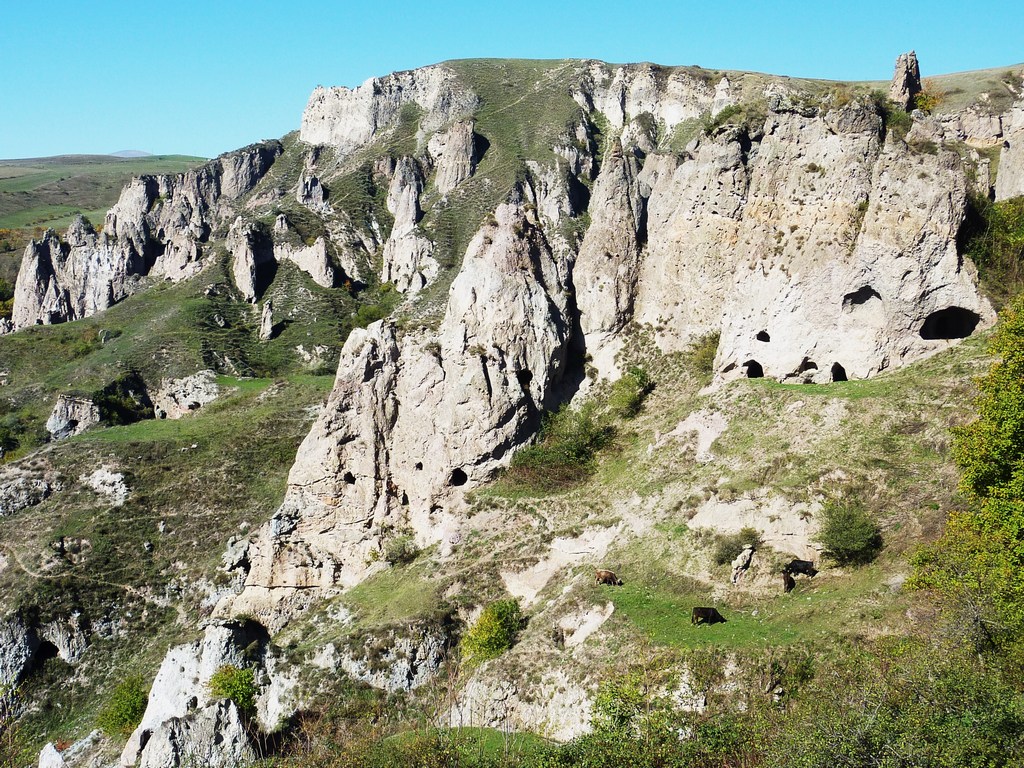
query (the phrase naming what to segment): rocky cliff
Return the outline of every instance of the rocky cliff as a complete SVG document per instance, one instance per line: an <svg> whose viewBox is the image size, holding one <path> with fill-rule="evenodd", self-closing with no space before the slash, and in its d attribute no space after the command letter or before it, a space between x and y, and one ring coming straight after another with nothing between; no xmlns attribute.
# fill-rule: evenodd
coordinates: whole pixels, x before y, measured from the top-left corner
<svg viewBox="0 0 1024 768"><path fill-rule="evenodd" d="M315 89L296 138L250 146L181 176L135 179L97 232L79 218L63 239L51 231L26 249L15 298L15 328L80 319L105 310L159 277L178 282L221 268L225 280L211 280L204 298L230 296L236 315L212 317L217 327L265 345L303 313L314 288L353 301L374 290L396 304L389 316L354 309L333 386L295 457L279 508L250 511L258 523L233 536L222 572L201 603L215 617L203 641L173 647L156 678L145 717L123 753L122 764L179 765L175 744L192 740L204 759L226 764L253 754L235 708L212 700L207 685L216 666L254 664L268 694L260 720L268 728L298 705L261 628L278 635L390 567L388 548L403 537L448 573L444 593L468 619L482 598L460 592L480 522L474 492L495 478L519 450L536 439L545 415L603 392L637 356L672 361L699 342L715 345L710 398L742 377L822 385L877 376L932 356L992 324L995 315L958 243L970 194L1020 195L1021 106L996 114L979 102L946 113L901 115L921 87L916 56L900 57L889 100L860 87L683 68L579 62L439 65L371 80L357 88ZM526 559L488 571L489 587L516 596L561 631L561 646L533 636L524 654L543 661L544 706L519 687L500 684L501 667L483 668L448 709L453 723L480 702L490 723L502 707L516 725L572 737L583 729L593 687L586 674L554 673L565 653L583 660L614 606L576 597L576 574L557 596L547 587L556 575L600 560L617 542L644 535L655 524L638 494L615 502L614 519L555 536L552 520L518 520L515 535L538 529ZM756 526L779 552L810 557L817 498L801 499L798 516L779 494L725 499L723 477L686 489L695 521L725 532ZM392 624L380 632L389 669L376 669L369 654L316 651L323 664L388 690L413 690L442 668L450 637L407 638ZM691 469L708 463L723 474L711 448L730 420L710 408L651 435L647 456L697 437ZM161 413L173 418L219 396L210 371L189 379L165 378ZM14 681L33 653L22 625L8 624L4 635L19 638L4 675ZM293 295L271 297L284 264L303 274ZM815 415L834 427L849 417L844 400ZM799 400L777 420L797 419ZM557 722L560 708L573 711L571 722ZM507 520L486 519L499 532Z"/></svg>

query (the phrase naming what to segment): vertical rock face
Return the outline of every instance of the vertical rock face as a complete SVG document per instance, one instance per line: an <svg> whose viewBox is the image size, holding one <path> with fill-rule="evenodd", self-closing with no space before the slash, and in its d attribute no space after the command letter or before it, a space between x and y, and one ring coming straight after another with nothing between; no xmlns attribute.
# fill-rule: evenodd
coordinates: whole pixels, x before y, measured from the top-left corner
<svg viewBox="0 0 1024 768"><path fill-rule="evenodd" d="M1017 196L1024 195L1024 101L1018 101L1005 121L1003 143L998 169L995 192L997 201Z"/></svg>
<svg viewBox="0 0 1024 768"><path fill-rule="evenodd" d="M368 142L381 132L398 124L403 106L414 105L422 111L421 127L427 131L434 131L456 118L470 114L478 104L478 98L459 81L454 72L441 64L412 71L395 73L382 78L372 78L354 90L342 87L327 88L317 87L313 92L303 114L300 139L307 143L333 146L345 154Z"/></svg>
<svg viewBox="0 0 1024 768"><path fill-rule="evenodd" d="M240 216L233 223L227 237L226 246L232 256L232 279L245 300L254 304L265 287L265 280L261 274L262 268L274 262L273 246L266 232L255 222L244 222Z"/></svg>
<svg viewBox="0 0 1024 768"><path fill-rule="evenodd" d="M914 108L914 98L922 89L919 65L915 51L910 52L899 55L896 61L894 73L890 87L889 98L903 109L909 111Z"/></svg>
<svg viewBox="0 0 1024 768"><path fill-rule="evenodd" d="M310 595L303 588L355 585L368 573L368 554L378 550L385 530L405 518L424 543L439 541L445 534L447 501L459 486L488 478L537 427L540 412L562 379L571 326L564 279L540 230L530 221L523 206L531 190L524 190L495 212L493 222L484 225L468 246L463 268L450 289L445 317L436 335L402 335L386 320L351 334L343 350L336 384L325 408L299 450L283 505L248 550L251 563L245 590L229 608L273 618L273 609L282 600Z"/></svg>
<svg viewBox="0 0 1024 768"><path fill-rule="evenodd" d="M318 237L311 246L297 247L287 244L275 243L273 249L273 257L277 262L288 261L293 263L301 270L305 272L319 285L326 288L334 287L337 282L336 272L329 255L326 240L322 237Z"/></svg>
<svg viewBox="0 0 1024 768"><path fill-rule="evenodd" d="M234 702L227 700L222 700L180 717L169 719L157 727L143 750L139 764L140 768L188 768L199 765L209 768L230 768L253 764L256 760L256 753Z"/></svg>
<svg viewBox="0 0 1024 768"><path fill-rule="evenodd" d="M445 196L462 182L471 177L475 170L477 157L474 129L474 122L470 120L459 120L445 131L436 133L430 140L427 146L428 152L436 167L434 183L439 193Z"/></svg>
<svg viewBox="0 0 1024 768"><path fill-rule="evenodd" d="M604 334L618 332L631 317L639 273L641 248L646 238L646 202L640 193L638 161L630 154L625 156L620 142L614 140L606 156L590 201L591 224L580 247L573 274L583 334Z"/></svg>
<svg viewBox="0 0 1024 768"><path fill-rule="evenodd" d="M387 209L394 215L394 225L383 252L381 281L392 282L398 291L414 293L426 286L437 274L438 264L433 257L433 243L415 228L422 215L419 200L425 184L423 172L418 162L412 158L403 157L396 164L386 200Z"/></svg>
<svg viewBox="0 0 1024 768"><path fill-rule="evenodd" d="M187 278L201 269L202 245L230 210L232 204L256 185L284 149L277 141L253 145L176 176L138 177L125 187L117 203L107 213L102 234L97 235L80 216L72 223L63 242L51 231L40 242L32 241L26 248L15 291L13 319L16 328L79 319L99 312L122 300L137 288L139 276L150 275L176 280Z"/></svg>

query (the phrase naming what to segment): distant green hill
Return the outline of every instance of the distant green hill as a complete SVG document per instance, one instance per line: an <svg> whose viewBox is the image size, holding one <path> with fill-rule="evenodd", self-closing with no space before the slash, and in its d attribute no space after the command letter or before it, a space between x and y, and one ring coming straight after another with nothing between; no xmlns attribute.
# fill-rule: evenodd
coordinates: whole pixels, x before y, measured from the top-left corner
<svg viewBox="0 0 1024 768"><path fill-rule="evenodd" d="M74 215L80 213L99 224L106 211L117 199L124 184L135 175L181 172L204 162L204 158L178 155L156 155L138 158L122 158L106 155L62 155L53 157L12 160L0 160L0 228L62 228L69 224Z"/></svg>

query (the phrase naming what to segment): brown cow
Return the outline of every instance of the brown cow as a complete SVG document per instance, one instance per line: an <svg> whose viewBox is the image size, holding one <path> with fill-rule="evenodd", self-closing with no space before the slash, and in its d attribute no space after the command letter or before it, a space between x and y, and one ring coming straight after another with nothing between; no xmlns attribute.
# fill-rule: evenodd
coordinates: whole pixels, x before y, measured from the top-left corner
<svg viewBox="0 0 1024 768"><path fill-rule="evenodd" d="M784 584L784 592L787 593L791 592L796 586L796 582L793 576L786 570L781 571Z"/></svg>
<svg viewBox="0 0 1024 768"><path fill-rule="evenodd" d="M603 584L608 585L621 586L623 583L616 575L613 571L602 569L597 569L595 573L596 579L596 584L600 585Z"/></svg>
<svg viewBox="0 0 1024 768"><path fill-rule="evenodd" d="M693 607L691 614L691 625L723 623L727 621L715 607Z"/></svg>

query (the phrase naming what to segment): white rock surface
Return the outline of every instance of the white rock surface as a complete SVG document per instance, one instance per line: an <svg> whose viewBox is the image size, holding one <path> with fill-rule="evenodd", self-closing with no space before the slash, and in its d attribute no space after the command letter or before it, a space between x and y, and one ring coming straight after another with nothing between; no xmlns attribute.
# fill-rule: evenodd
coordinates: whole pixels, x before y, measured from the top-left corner
<svg viewBox="0 0 1024 768"><path fill-rule="evenodd" d="M461 183L472 176L475 170L477 161L474 128L474 122L470 120L459 120L445 130L434 134L427 145L427 150L435 166L434 185L440 194L447 195Z"/></svg>
<svg viewBox="0 0 1024 768"><path fill-rule="evenodd" d="M52 440L61 440L81 433L100 422L100 416L99 409L90 398L68 395L59 395L56 403L46 423L45 427Z"/></svg>
<svg viewBox="0 0 1024 768"><path fill-rule="evenodd" d="M14 463L0 466L0 517L12 515L22 510L38 504L50 496L56 488L53 478L22 465Z"/></svg>
<svg viewBox="0 0 1024 768"><path fill-rule="evenodd" d="M178 379L163 379L159 389L152 398L155 416L160 419L176 419L195 412L216 399L221 391L216 379L216 373L211 370L202 370L190 376Z"/></svg>
<svg viewBox="0 0 1024 768"><path fill-rule="evenodd" d="M1024 195L1024 101L1018 101L1004 121L1004 141L1000 156L996 184L996 200L1003 200L1013 197Z"/></svg>
<svg viewBox="0 0 1024 768"><path fill-rule="evenodd" d="M439 265L433 257L433 243L418 231L416 225L422 216L419 201L425 182L421 167L414 158L404 157L398 161L390 184L386 202L387 207L394 217L394 224L383 251L381 281L393 283L400 292L416 293L427 285L436 276Z"/></svg>
<svg viewBox="0 0 1024 768"><path fill-rule="evenodd" d="M178 280L193 276L202 266L203 246L214 228L230 212L232 203L252 189L284 149L279 142L273 141L251 146L223 156L200 167L175 176L142 176L125 186L117 203L108 212L99 236L80 216L71 224L62 242L52 230L26 247L15 288L13 322L16 328L79 319L102 311L139 289L144 274Z"/></svg>
<svg viewBox="0 0 1024 768"><path fill-rule="evenodd" d="M322 237L318 237L310 246L296 246L285 243L275 243L273 250L274 259L279 262L286 261L293 263L300 269L305 272L320 286L330 288L334 286L337 280L335 272L328 252L327 241Z"/></svg>
<svg viewBox="0 0 1024 768"><path fill-rule="evenodd" d="M82 483L98 494L107 498L112 506L122 506L128 498L129 492L123 473L115 472L106 466L96 469L91 473L78 478Z"/></svg>
<svg viewBox="0 0 1024 768"><path fill-rule="evenodd" d="M340 87L327 88L317 87L311 95L302 117L300 139L308 144L330 145L345 153L352 151L386 130L397 125L403 106L413 104L421 109L420 127L425 131L435 131L455 119L471 113L478 103L477 97L461 83L452 71L441 64L411 71L394 73L381 78L371 78L355 89Z"/></svg>
<svg viewBox="0 0 1024 768"><path fill-rule="evenodd" d="M216 702L184 715L167 720L157 727L143 749L139 763L140 768L190 768L197 765L206 768L232 768L253 764L256 759L256 754L234 702L224 700Z"/></svg>
<svg viewBox="0 0 1024 768"><path fill-rule="evenodd" d="M203 639L171 648L162 663L151 688L145 712L139 725L129 738L121 755L121 766L133 766L142 756L144 765L163 765L146 760L144 752L150 749L159 734L165 741L157 750L161 760L166 756L167 740L173 741L182 731L196 727L206 734L210 727L217 724L230 728L232 723L231 716L221 708L215 713L208 712L193 723L182 725L179 721L201 707L205 708L211 701L208 684L211 677L221 666L230 665L240 668L249 666L246 650L252 643L260 641L260 633L238 622L228 621L207 626ZM236 742L230 741L229 731L227 746L233 748Z"/></svg>

